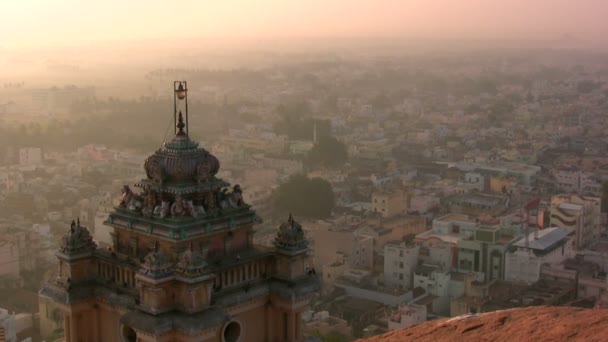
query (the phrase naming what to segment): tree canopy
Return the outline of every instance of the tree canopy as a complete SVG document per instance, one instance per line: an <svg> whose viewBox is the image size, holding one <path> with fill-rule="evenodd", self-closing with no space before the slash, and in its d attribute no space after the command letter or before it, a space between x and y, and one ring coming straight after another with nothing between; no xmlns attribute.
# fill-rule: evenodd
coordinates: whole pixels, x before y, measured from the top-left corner
<svg viewBox="0 0 608 342"><path fill-rule="evenodd" d="M321 219L330 216L335 204L335 197L330 183L320 178L309 178L304 175L294 175L278 187L273 194L272 204L276 213L282 215L287 212L291 212L297 216L303 216L309 218Z"/></svg>
<svg viewBox="0 0 608 342"><path fill-rule="evenodd" d="M347 161L348 155L346 146L341 142L332 136L327 135L319 137L317 142L310 151L307 157L307 162L308 166L313 168L318 167L338 167L343 165Z"/></svg>

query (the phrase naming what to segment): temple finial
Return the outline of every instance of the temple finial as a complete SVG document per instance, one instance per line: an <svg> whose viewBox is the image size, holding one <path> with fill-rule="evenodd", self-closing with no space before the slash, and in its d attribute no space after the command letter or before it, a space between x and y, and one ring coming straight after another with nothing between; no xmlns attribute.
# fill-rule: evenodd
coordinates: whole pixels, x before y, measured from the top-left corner
<svg viewBox="0 0 608 342"><path fill-rule="evenodd" d="M290 212L288 220L288 224L289 222L293 227L294 221L293 216L291 212Z"/></svg>
<svg viewBox="0 0 608 342"><path fill-rule="evenodd" d="M186 126L184 122L183 117L181 110L180 109L178 116L178 122L176 125L176 126L179 130L177 133L177 135L184 135L185 133L183 129Z"/></svg>

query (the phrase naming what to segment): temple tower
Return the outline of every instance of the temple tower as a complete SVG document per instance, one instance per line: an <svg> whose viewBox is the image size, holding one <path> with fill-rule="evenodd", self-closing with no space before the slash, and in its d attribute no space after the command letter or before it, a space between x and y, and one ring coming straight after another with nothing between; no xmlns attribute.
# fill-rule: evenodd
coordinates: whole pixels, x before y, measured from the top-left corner
<svg viewBox="0 0 608 342"><path fill-rule="evenodd" d="M86 228L77 223L72 224L58 251L59 276L40 290L41 300L53 302L64 313L66 341L293 341L301 341L300 315L319 288L319 281L310 270L307 242L301 226L291 218L279 228L274 248L253 246L254 225L261 221L251 206L243 201L242 190L238 184L233 186L216 176L220 166L218 159L191 139L189 130L186 82L174 82L174 136L144 162L146 177L133 186L124 185L120 203L104 222L113 228L112 246L106 249L97 248Z"/></svg>

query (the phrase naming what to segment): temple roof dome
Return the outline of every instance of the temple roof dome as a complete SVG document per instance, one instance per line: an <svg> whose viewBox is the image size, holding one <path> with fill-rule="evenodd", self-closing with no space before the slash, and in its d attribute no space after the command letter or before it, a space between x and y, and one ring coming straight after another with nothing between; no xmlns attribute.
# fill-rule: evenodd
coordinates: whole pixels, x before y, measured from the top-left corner
<svg viewBox="0 0 608 342"><path fill-rule="evenodd" d="M274 246L280 249L294 250L298 250L305 249L308 245L308 241L306 238L304 231L299 223L294 220L292 215L290 213L289 219L285 222L280 225L279 230L274 240Z"/></svg>
<svg viewBox="0 0 608 342"><path fill-rule="evenodd" d="M158 247L158 243L155 243L154 248L145 256L144 261L142 265L141 273L156 278L168 276L173 274L175 269L174 265L166 254L161 251Z"/></svg>
<svg viewBox="0 0 608 342"><path fill-rule="evenodd" d="M90 252L94 251L97 247L97 245L94 241L89 231L86 227L80 225L80 221L78 218L78 222L72 221L69 231L64 235L62 239L59 247L59 251L66 254L78 254Z"/></svg>
<svg viewBox="0 0 608 342"><path fill-rule="evenodd" d="M177 265L176 273L186 276L196 276L202 274L207 267L207 263L203 256L200 252L193 249L192 242L189 248L180 255L178 264Z"/></svg>

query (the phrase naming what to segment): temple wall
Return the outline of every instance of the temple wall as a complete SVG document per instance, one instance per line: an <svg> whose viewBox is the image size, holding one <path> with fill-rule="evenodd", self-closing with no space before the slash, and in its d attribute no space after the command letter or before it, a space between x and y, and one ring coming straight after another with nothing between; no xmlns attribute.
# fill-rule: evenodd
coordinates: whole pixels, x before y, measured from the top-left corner
<svg viewBox="0 0 608 342"><path fill-rule="evenodd" d="M120 313L103 308L99 308L98 311L99 312L100 324L99 329L100 333L100 337L99 341L121 341L120 330Z"/></svg>
<svg viewBox="0 0 608 342"><path fill-rule="evenodd" d="M242 328L243 335L242 336L242 340L245 341L258 342L256 341L262 342L266 341L265 330L265 308L263 305L252 310L247 311L242 313L235 316L235 320L240 321Z"/></svg>

